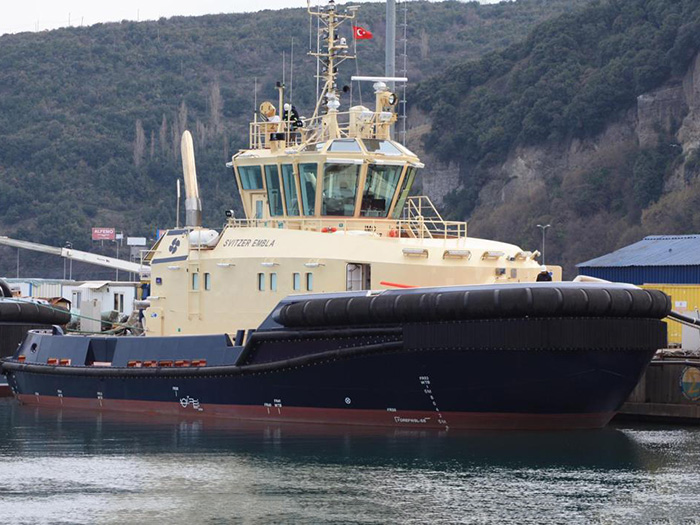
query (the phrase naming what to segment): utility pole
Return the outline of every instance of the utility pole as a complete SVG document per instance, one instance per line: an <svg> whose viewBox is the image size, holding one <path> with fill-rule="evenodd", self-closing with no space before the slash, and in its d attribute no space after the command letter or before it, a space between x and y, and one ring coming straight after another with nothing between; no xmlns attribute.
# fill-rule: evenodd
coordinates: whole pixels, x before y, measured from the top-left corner
<svg viewBox="0 0 700 525"><path fill-rule="evenodd" d="M545 248L546 232L547 228L551 228L551 224L542 225L537 223L537 227L541 229L542 231L542 265L546 265L545 258Z"/></svg>

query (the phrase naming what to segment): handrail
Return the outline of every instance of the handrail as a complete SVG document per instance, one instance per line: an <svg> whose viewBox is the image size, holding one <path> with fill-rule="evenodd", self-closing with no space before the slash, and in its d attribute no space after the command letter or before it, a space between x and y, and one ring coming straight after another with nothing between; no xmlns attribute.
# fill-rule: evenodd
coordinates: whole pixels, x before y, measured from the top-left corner
<svg viewBox="0 0 700 525"><path fill-rule="evenodd" d="M467 236L467 223L462 221L445 221L437 212L427 196L409 197L403 211L401 219L358 217L279 217L263 219L248 219L232 218L227 221L228 227L239 228L256 227L282 229L292 229L333 233L338 231L347 232L357 232L354 234L397 238L438 239L459 238Z"/></svg>
<svg viewBox="0 0 700 525"><path fill-rule="evenodd" d="M282 121L281 131L284 135L285 148L301 144L321 142L336 138L355 137L373 139L381 139L386 138L386 131L389 121L385 121L382 112L356 111L337 112L310 118L303 118L303 127L294 130L290 121ZM274 133L280 133L279 122L261 121L256 120L249 123L249 141L250 149L263 149L269 147L270 135ZM329 123L331 118L335 120L336 136L331 136Z"/></svg>

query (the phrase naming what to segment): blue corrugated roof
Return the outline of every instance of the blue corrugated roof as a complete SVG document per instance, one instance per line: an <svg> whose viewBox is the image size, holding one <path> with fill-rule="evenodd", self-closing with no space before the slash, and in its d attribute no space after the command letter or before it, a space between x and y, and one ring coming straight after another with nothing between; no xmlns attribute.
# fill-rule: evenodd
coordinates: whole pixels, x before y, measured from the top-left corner
<svg viewBox="0 0 700 525"><path fill-rule="evenodd" d="M675 236L647 236L642 240L608 254L576 265L578 267L617 267L640 266L700 266L700 235L679 235Z"/></svg>

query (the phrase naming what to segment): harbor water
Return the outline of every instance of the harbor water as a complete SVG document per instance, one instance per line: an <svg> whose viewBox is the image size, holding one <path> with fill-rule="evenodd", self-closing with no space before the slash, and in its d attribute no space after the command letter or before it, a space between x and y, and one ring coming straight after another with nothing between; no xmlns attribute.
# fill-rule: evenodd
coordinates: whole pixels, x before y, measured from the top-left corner
<svg viewBox="0 0 700 525"><path fill-rule="evenodd" d="M647 426L620 424L596 431L451 433L365 429L327 426L262 424L145 418L113 414L84 413L20 406L12 400L0 400L0 506L4 523L581 523L700 523L700 428Z"/></svg>

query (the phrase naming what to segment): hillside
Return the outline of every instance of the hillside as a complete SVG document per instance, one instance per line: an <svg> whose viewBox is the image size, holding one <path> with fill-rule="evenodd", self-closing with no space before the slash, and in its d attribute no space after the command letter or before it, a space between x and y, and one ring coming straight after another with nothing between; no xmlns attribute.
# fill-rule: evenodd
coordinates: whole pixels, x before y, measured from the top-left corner
<svg viewBox="0 0 700 525"><path fill-rule="evenodd" d="M175 222L174 185L180 173L179 137L185 127L193 131L204 204L204 223L216 227L222 223L222 210L238 206L232 178L223 165L247 138L247 127L256 99L275 98L274 83L282 77L283 51L287 65L286 80L290 84L290 50L294 41L293 99L303 114L309 112L315 92L313 61L305 55L309 45L309 20L303 8L259 13L164 19L154 22L126 22L0 37L0 233L59 246L70 240L77 249L114 250L90 244L91 226L113 226L129 235L154 237L156 228L172 226ZM450 64L499 50L522 39L538 22L588 3L584 0L524 0L499 4L410 2L408 15L409 77L415 82L439 72ZM375 40L360 43L358 67L365 75L383 72L384 5L364 4L357 22L374 32ZM23 259L22 273L62 276L63 262L27 254ZM0 275L15 275L15 251L0 247ZM355 69L349 66L344 73L347 78Z"/></svg>
<svg viewBox="0 0 700 525"><path fill-rule="evenodd" d="M524 41L474 61L460 63L415 88L411 99L430 124L422 136L422 146L436 163L426 179L426 190L443 199L452 216L470 219L470 235L500 238L533 248L541 246L539 224L550 223L547 261L563 264L569 276L574 275L574 264L605 253L650 233L697 233L700 217L694 204L700 200L697 175L700 171L700 112L696 112L700 83L694 58L700 49L700 3L693 0L599 0L578 11L557 17L538 26ZM444 126L444 122L459 122L457 127Z"/></svg>

